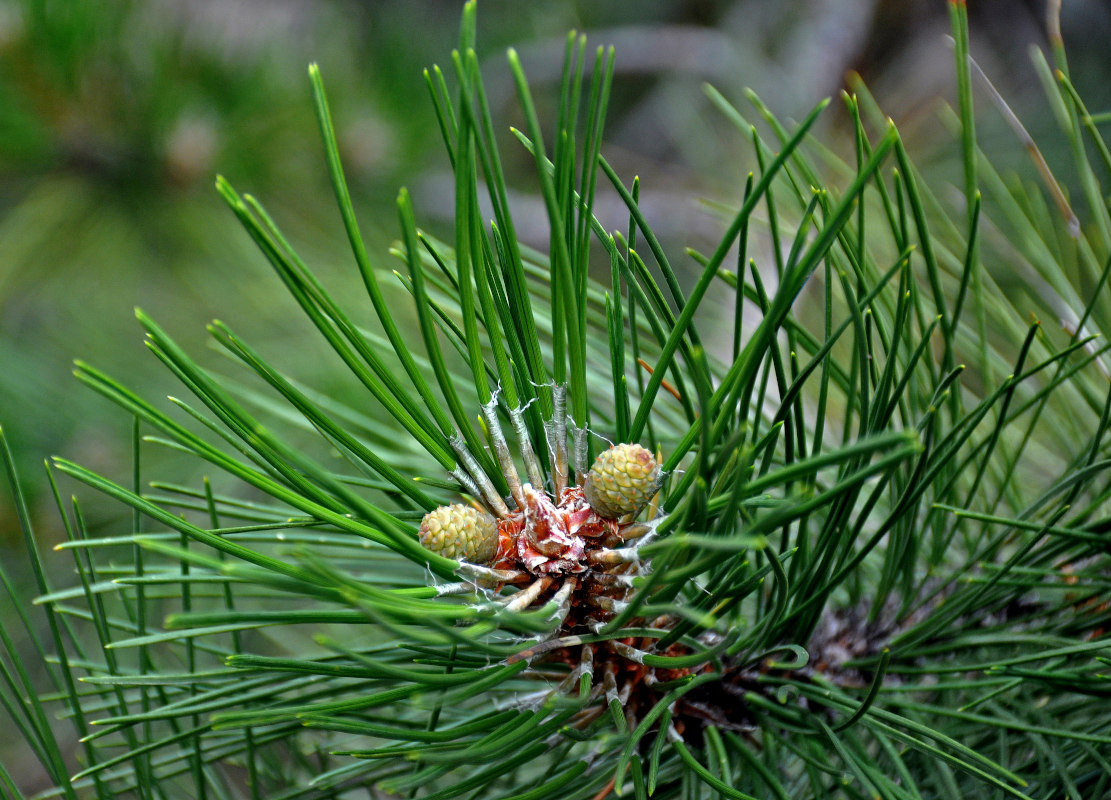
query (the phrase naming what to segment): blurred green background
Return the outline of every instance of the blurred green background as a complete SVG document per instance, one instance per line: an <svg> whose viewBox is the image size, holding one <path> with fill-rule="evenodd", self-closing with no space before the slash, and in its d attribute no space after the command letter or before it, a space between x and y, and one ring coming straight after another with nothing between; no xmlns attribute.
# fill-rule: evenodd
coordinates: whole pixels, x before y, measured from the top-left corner
<svg viewBox="0 0 1111 800"><path fill-rule="evenodd" d="M200 351L209 319L223 318L266 352L284 351L300 376L328 391L327 362L283 290L211 188L217 171L261 199L308 261L337 291L361 292L326 180L304 69L311 60L321 64L369 250L391 268L386 250L396 229L393 202L399 185L410 186L423 225L446 236L452 211L448 166L420 72L426 65L449 64L461 3L426 0L176 0L79 2L3 0L0 13L0 414L48 541L53 535L41 459L60 452L110 475L125 476L130 458L129 421L69 376L73 358L85 359L153 398L175 389L175 381L144 349L131 310L140 305L193 352ZM721 222L701 200L735 201L752 164L747 145L710 107L699 86L709 80L740 104L742 87L753 87L780 116L797 116L843 86L847 71L860 72L909 140L920 167L942 181L959 174L955 150L933 111L953 95L944 0L680 0L524 2L482 0L479 5L479 45L511 173L516 169L521 238L544 246L543 206L531 195L527 158L507 133L519 117L503 60L506 46L517 46L541 103L558 76L566 30L585 30L591 43L617 45L617 77L604 152L624 176L642 175L645 212L670 246L698 245L716 234ZM1027 57L1030 45L1046 46L1046 7L1040 0L986 0L972 4L972 51L1037 138L1051 123ZM1111 12L1102 0L1066 1L1061 21L1079 87L1094 111L1109 107ZM983 144L1005 163L1025 159L1017 141L980 94ZM836 104L824 117L824 139L843 153L850 145ZM14 545L18 531L7 496L0 503L0 547ZM607 197L598 210L607 225L620 226L625 218Z"/></svg>
<svg viewBox="0 0 1111 800"><path fill-rule="evenodd" d="M420 71L433 63L449 66L461 5L458 0L147 0L0 0L0 421L16 453L44 549L59 535L41 461L56 452L126 482L131 458L130 420L69 375L74 357L90 362L152 398L180 390L172 376L145 350L131 309L141 306L193 354L204 348L206 322L218 317L320 391L357 406L360 400L329 377L332 364L278 281L212 189L216 172L261 199L306 260L338 296L363 297L327 180L309 96L306 64L320 62L369 252L392 269L387 249L396 232L394 199L401 184L410 187L423 226L450 238L451 177ZM699 87L708 80L743 108L742 87L752 87L781 118L800 116L821 98L840 91L850 70L860 73L906 137L913 158L935 186L961 181L957 151L935 112L954 95L945 0L594 0L546 2L480 0L478 43L515 196L519 234L530 244L544 248L547 224L528 175L530 161L507 131L519 118L503 55L507 45L518 49L545 116L559 75L566 30L583 30L592 44L615 44L617 72L604 152L626 180L640 174L644 211L670 251L714 241L722 222L706 199L735 205L753 163L749 146L710 106ZM1051 165L1067 159L1027 55L1029 46L1046 47L1046 3L1041 0L981 0L970 4L973 54L1042 146ZM1111 109L1111 5L1104 0L1065 0L1061 18L1076 83L1093 112ZM1020 144L981 91L977 96L980 142L998 163L1031 172ZM18 585L24 583L15 513L6 491L0 494L0 561ZM821 138L834 150L851 157L852 143L837 103L823 116ZM626 218L611 196L602 194L596 211L608 227L622 227ZM93 526L110 523L119 511L93 501L87 509Z"/></svg>

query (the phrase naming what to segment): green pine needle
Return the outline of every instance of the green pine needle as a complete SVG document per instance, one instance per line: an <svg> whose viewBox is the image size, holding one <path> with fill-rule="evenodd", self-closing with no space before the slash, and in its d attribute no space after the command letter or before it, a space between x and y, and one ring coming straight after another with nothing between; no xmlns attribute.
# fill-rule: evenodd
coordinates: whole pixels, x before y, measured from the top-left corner
<svg viewBox="0 0 1111 800"><path fill-rule="evenodd" d="M507 57L526 128L499 143L474 49L478 21L469 1L449 76L435 66L424 74L455 178L453 240L446 244L420 228L420 197L398 194L400 284L390 295L360 233L319 68L309 71L326 164L366 300L332 294L258 201L219 178L216 189L342 366L336 378L366 391L357 408L293 377L284 359L214 321L208 329L225 359L218 370L193 357L147 314L136 312L150 349L194 396L161 407L92 366L77 362L75 376L135 420L131 485L58 457L47 471L76 571L70 585L50 586L6 441L0 440L34 581L31 600L0 570L12 613L0 616L0 704L53 787L37 797L341 798L362 791L417 798L754 798L1095 797L1111 789L1108 559L1111 398L1102 333L1111 321L1103 290L1111 269L1111 219L1103 202L1109 148L1066 71L1038 58L1090 220L1075 229L1056 179L1035 159L1040 188L1004 180L977 145L966 6L952 1L958 110L945 110L963 166L962 202L945 202L862 86L843 98L851 125L847 161L812 138L826 100L798 125L785 125L751 92L758 129L717 89L706 94L752 148L754 167L711 254L668 254L640 201L640 179L626 180L602 156L615 54L568 36L554 128L546 139L536 97L514 50ZM560 487L580 485L605 442L647 444L660 460L659 492L648 508L605 523L574 567L526 568L528 548L552 558L530 490L568 508ZM499 555L477 567L434 551L424 515L457 502L500 516ZM519 145L533 163L551 234L546 255L519 243L501 153ZM132 512L132 524L91 538L79 500L64 503L58 473ZM199 481L151 474L151 447L182 451L205 469ZM594 214L597 195L611 187L629 212L626 232L608 232ZM705 302L716 293L735 304L722 319ZM0 787L19 797L12 768L0 765ZM478 193L487 192L494 219L483 219Z"/></svg>

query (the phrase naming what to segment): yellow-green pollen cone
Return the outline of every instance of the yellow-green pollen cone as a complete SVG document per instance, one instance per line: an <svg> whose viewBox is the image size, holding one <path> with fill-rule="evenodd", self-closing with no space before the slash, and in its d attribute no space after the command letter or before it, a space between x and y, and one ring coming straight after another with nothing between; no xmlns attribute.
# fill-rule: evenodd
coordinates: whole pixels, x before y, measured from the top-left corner
<svg viewBox="0 0 1111 800"><path fill-rule="evenodd" d="M498 530L495 518L464 503L438 507L424 516L420 527L419 538L424 547L445 557L483 565L493 561L498 546Z"/></svg>
<svg viewBox="0 0 1111 800"><path fill-rule="evenodd" d="M619 519L627 515L636 513L649 502L658 489L659 466L651 452L639 444L617 444L598 455L586 478L584 489L585 496L591 508L600 516L610 519Z"/></svg>

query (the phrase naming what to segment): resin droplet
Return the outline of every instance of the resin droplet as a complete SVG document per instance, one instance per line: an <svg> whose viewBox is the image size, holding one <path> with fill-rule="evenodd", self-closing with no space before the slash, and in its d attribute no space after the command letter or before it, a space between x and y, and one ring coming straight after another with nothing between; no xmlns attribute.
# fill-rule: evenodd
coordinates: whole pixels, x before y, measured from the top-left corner
<svg viewBox="0 0 1111 800"><path fill-rule="evenodd" d="M465 504L455 504L439 507L425 515L420 527L419 538L424 547L445 557L482 565L489 565L495 557L498 543L498 531L496 521L492 516Z"/></svg>
<svg viewBox="0 0 1111 800"><path fill-rule="evenodd" d="M618 519L637 512L646 505L658 489L659 467L652 453L639 444L617 444L598 455L586 478L584 489L587 501L595 513L607 519Z"/></svg>

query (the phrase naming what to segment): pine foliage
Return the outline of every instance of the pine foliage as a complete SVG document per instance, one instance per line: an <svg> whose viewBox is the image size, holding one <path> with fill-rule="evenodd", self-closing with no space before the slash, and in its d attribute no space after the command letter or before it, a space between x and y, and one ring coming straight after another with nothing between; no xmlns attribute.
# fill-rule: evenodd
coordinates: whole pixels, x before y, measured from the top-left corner
<svg viewBox="0 0 1111 800"><path fill-rule="evenodd" d="M455 239L442 242L419 228L412 198L401 190L395 276L362 243L319 70L309 68L327 166L367 300L333 296L257 200L220 179L217 189L367 402L350 408L282 370L281 353L259 353L222 321L209 327L228 363L202 365L141 311L148 346L189 392L160 405L83 362L76 378L135 418L132 475L113 479L58 457L47 468L68 539L51 558L73 559L74 584L50 587L9 457L7 464L40 596L16 612L1 620L0 701L55 787L36 797L338 798L351 796L443 798L758 798L1101 797L1111 793L1111 718L1103 711L1108 689L1108 383L1104 357L1111 223L1099 177L1111 170L1110 151L1070 82L1063 51L1038 61L1082 194L1072 201L1042 162L1037 184L1009 182L977 147L964 3L952 3L959 104L953 111L965 186L941 197L914 167L894 125L880 115L862 85L843 97L857 156L844 164L809 135L826 102L798 124L781 123L750 93L757 126L714 88L706 94L752 145L756 163L713 253L686 252L697 273L687 289L638 205L639 182L619 176L601 153L614 53L569 35L555 128L546 138L517 54L508 59L526 125L509 142L490 114L475 53L476 13L469 2L450 68L425 73L455 177ZM513 467L555 491L571 452L577 473L611 442L642 444L661 461L661 490L635 524L644 539L618 547L639 569L607 572L593 596L522 584L423 548L417 530L428 511L464 500L492 509L515 489L511 471L497 457L502 436L517 455ZM519 243L500 156L511 145L529 151L550 225L550 250L540 254ZM142 457L152 448L174 448L207 463L211 478L188 486L145 473ZM92 488L133 511L129 528L90 538L79 496ZM593 215L596 192L613 189L628 208L628 228L608 232ZM708 294L735 297L731 319L701 313ZM48 685L37 685L19 652L43 664ZM9 768L0 765L0 787L20 797ZM413 304L397 305L394 276Z"/></svg>

